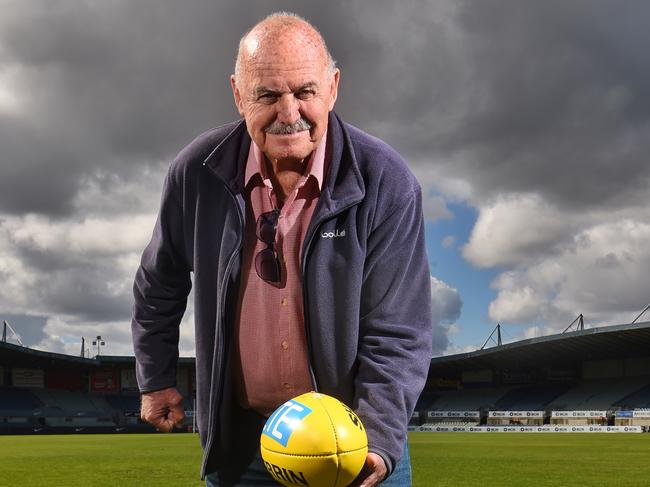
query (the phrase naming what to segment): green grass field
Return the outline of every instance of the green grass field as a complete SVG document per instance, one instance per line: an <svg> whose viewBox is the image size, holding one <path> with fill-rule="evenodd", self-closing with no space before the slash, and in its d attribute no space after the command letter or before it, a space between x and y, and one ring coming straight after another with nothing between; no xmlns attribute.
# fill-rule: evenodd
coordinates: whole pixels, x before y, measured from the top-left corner
<svg viewBox="0 0 650 487"><path fill-rule="evenodd" d="M414 470L414 487L513 486L597 486L618 487L650 485L650 434L514 434L411 433L410 441ZM61 486L65 487L88 486L202 486L198 476L201 453L197 436L192 434L124 435L0 436L0 486Z"/></svg>

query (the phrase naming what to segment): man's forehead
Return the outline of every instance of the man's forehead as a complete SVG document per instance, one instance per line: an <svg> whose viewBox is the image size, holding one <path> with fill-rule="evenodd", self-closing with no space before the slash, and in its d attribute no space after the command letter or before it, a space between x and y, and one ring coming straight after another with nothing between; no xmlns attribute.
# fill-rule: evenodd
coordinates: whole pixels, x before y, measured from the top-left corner
<svg viewBox="0 0 650 487"><path fill-rule="evenodd" d="M283 31L270 33L249 33L242 43L241 58L242 63L252 69L268 67L276 67L280 69L295 69L304 66L319 66L326 63L327 53L325 46L311 32L295 29L288 29Z"/></svg>
<svg viewBox="0 0 650 487"><path fill-rule="evenodd" d="M299 63L250 63L245 68L245 76L249 81L249 87L254 90L264 87L276 90L285 89L297 90L301 87L318 87L322 85L327 77L327 66L322 63L318 63L311 60L303 64Z"/></svg>

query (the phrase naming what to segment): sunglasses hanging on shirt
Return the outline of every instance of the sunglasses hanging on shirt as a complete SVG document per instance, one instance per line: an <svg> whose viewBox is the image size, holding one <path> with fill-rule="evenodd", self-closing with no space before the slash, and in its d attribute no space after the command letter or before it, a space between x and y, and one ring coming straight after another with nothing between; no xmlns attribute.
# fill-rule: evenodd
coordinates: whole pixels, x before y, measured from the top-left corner
<svg viewBox="0 0 650 487"><path fill-rule="evenodd" d="M281 268L279 258L275 246L277 228L280 211L279 209L274 209L270 211L260 214L257 220L256 227L256 237L268 246L256 254L255 259L255 265L256 271L259 277L264 280L271 283L276 283L280 282L281 274Z"/></svg>

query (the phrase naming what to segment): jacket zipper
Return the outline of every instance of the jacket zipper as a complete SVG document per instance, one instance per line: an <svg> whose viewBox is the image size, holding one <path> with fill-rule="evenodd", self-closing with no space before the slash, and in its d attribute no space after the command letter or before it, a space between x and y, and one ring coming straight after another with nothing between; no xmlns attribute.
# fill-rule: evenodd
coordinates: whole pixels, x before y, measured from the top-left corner
<svg viewBox="0 0 650 487"><path fill-rule="evenodd" d="M309 321L307 285L305 277L307 257L314 236L322 223L322 221L314 225L314 231L310 234L306 244L303 250L302 261L302 277L303 309L304 323L306 336L306 340L308 352L308 364L313 388L315 392L318 392L318 386L313 366L313 348Z"/></svg>
<svg viewBox="0 0 650 487"><path fill-rule="evenodd" d="M235 257L240 253L242 241L242 232L239 232L239 238L235 249L231 255L228 262L221 286L219 295L221 307L219 311L219 327L216 328L220 336L215 335L215 341L218 347L217 352L216 362L213 362L213 372L214 370L214 363L218 363L222 367L224 348L223 338L225 335L224 331L225 301L225 285L230 277L231 272ZM223 386L224 374L220 373L218 379L218 386L214 394L211 393L209 407L208 436L206 443L205 453L203 458L201 472L202 476L205 475L208 457L214 441L214 422L218 416L218 410L213 413L215 402L219 402ZM243 228L243 217L235 196L227 185L224 184L234 203L237 210L237 214L239 218L240 228Z"/></svg>
<svg viewBox="0 0 650 487"><path fill-rule="evenodd" d="M302 275L303 309L306 337L308 352L308 363L314 391L318 393L318 385L313 367L313 347L311 337L311 333L308 310L308 298L307 281L305 277L307 258L314 237L317 233L320 226L326 221L333 218L359 203L354 202L323 218L315 224L311 233L309 233L306 244L303 249L302 259Z"/></svg>

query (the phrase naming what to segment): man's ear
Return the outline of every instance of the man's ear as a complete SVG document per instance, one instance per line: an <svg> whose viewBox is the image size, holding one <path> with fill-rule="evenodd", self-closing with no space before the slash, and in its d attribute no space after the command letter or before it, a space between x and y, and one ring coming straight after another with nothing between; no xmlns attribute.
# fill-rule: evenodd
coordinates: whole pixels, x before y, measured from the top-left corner
<svg viewBox="0 0 650 487"><path fill-rule="evenodd" d="M235 75L231 75L230 78L231 88L232 88L235 104L239 113L243 117L244 115L242 97L237 84L236 80Z"/></svg>
<svg viewBox="0 0 650 487"><path fill-rule="evenodd" d="M340 77L340 71L337 67L331 77L330 84L330 90L329 111L331 111L334 107L337 98L339 81Z"/></svg>

